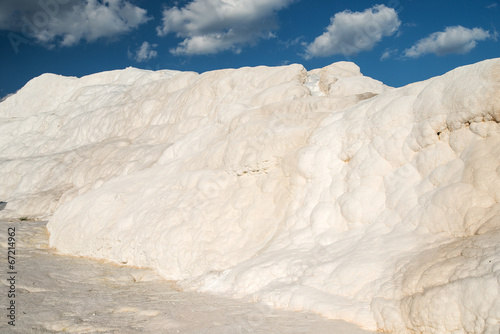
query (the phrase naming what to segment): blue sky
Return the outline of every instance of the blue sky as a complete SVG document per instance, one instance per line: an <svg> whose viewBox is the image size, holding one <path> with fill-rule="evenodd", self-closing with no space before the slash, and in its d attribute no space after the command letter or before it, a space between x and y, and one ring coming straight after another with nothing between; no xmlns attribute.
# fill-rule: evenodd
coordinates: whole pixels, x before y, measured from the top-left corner
<svg viewBox="0 0 500 334"><path fill-rule="evenodd" d="M184 0L173 1L119 0L17 0L0 2L0 97L16 91L32 78L46 72L72 76L80 76L107 70L120 69L130 66L152 70L169 69L203 72L216 69L263 65L274 66L300 62L308 69L320 68L337 61L348 60L359 65L363 74L396 87L442 74L456 67L500 56L497 27L500 22L500 0L390 0L386 1L302 0Z"/></svg>

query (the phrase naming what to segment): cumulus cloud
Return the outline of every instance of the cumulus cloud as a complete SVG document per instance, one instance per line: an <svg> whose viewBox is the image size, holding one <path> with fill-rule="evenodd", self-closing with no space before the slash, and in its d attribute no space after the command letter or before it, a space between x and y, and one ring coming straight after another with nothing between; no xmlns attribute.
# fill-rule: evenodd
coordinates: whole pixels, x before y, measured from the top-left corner
<svg viewBox="0 0 500 334"><path fill-rule="evenodd" d="M454 53L459 54L464 54L476 47L478 41L482 41L491 38L496 38L488 31L486 31L481 28L477 28L469 29L462 26L455 26L451 27L447 27L444 31L432 33L427 37L420 40L410 48L404 51L404 56L415 58L427 54L432 53L436 55L441 56Z"/></svg>
<svg viewBox="0 0 500 334"><path fill-rule="evenodd" d="M259 38L274 38L272 31L278 28L275 18L275 13L295 0L194 0L181 8L177 7L167 8L163 11L162 25L156 28L159 36L164 36L172 32L184 40L175 48L170 50L173 54L181 55L206 54L213 54L227 50L238 52L242 46L256 42Z"/></svg>
<svg viewBox="0 0 500 334"><path fill-rule="evenodd" d="M129 58L133 58L134 59L138 62L143 62L149 60L158 56L157 50L153 50L159 45L155 44L151 44L146 41L144 41L141 46L137 49L135 53L133 53L129 52L128 54Z"/></svg>
<svg viewBox="0 0 500 334"><path fill-rule="evenodd" d="M58 45L63 46L73 46L83 40L92 42L100 38L111 38L130 31L149 20L146 10L136 6L125 0L18 0L0 2L0 29L13 31L27 38L33 38L38 42L48 46Z"/></svg>
<svg viewBox="0 0 500 334"><path fill-rule="evenodd" d="M356 54L362 51L369 51L385 36L389 36L395 33L399 28L401 24L396 11L383 5L377 5L362 12L352 12L347 10L336 14L331 18L331 23L323 34L317 37L313 42L306 46L306 58L331 56L336 54L351 55Z"/></svg>

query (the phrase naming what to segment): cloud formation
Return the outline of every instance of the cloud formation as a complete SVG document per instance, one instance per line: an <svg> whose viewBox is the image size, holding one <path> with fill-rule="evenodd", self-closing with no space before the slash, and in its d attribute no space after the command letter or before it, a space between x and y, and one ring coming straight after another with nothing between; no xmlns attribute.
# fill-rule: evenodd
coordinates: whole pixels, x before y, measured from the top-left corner
<svg viewBox="0 0 500 334"><path fill-rule="evenodd" d="M482 41L491 38L496 38L488 31L486 31L481 28L475 28L471 29L460 26L454 26L452 27L447 27L444 31L432 33L427 37L420 40L410 48L405 50L403 54L406 57L416 58L430 53L440 56L454 53L457 54L464 54L476 47L478 41Z"/></svg>
<svg viewBox="0 0 500 334"><path fill-rule="evenodd" d="M322 35L315 38L315 40L306 47L306 52L305 56L307 59L315 57L324 57L339 54L347 56L370 50L385 36L393 35L399 28L401 24L396 11L383 5L377 5L362 12L352 12L348 10L336 14L331 18L331 22Z"/></svg>
<svg viewBox="0 0 500 334"><path fill-rule="evenodd" d="M386 49L382 54L380 60L380 61L384 61L389 59L397 55L398 53L398 49Z"/></svg>
<svg viewBox="0 0 500 334"><path fill-rule="evenodd" d="M137 49L135 53L128 52L129 59L130 57L138 62L143 62L149 60L158 56L157 50L153 50L159 45L155 44L150 44L149 42L145 41L144 41L141 46Z"/></svg>
<svg viewBox="0 0 500 334"><path fill-rule="evenodd" d="M176 7L165 9L163 15L162 25L156 28L159 36L164 36L172 32L184 40L175 48L170 50L174 55L213 54L228 50L239 52L244 45L251 44L262 38L274 38L272 31L278 28L275 18L275 13L295 0L194 0L182 8Z"/></svg>
<svg viewBox="0 0 500 334"><path fill-rule="evenodd" d="M88 42L92 42L100 38L111 38L130 31L149 20L146 10L136 6L125 0L18 0L0 2L0 29L13 31L20 34L26 38L33 38L38 42L47 46L73 46L84 40Z"/></svg>

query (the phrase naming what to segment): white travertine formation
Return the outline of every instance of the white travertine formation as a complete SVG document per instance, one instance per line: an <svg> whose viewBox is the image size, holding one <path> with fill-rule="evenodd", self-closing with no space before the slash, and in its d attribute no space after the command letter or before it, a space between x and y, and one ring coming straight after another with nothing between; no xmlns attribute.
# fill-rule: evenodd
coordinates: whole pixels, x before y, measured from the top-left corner
<svg viewBox="0 0 500 334"><path fill-rule="evenodd" d="M107 259L123 264L155 268L164 278L178 280L184 288L253 299L281 308L313 311L328 317L347 320L367 328L402 333L497 333L500 324L500 58L456 69L440 77L394 89L363 75L355 64L343 62L308 72L300 65L231 69L202 73L127 69L96 74L77 79L46 74L32 80L21 90L0 104L0 200L8 203L0 216L49 216L50 244L65 253Z"/></svg>

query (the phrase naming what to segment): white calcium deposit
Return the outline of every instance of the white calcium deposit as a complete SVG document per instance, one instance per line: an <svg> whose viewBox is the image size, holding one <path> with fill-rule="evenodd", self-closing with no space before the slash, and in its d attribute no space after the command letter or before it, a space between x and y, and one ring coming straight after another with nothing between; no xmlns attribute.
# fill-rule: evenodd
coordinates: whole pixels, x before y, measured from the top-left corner
<svg viewBox="0 0 500 334"><path fill-rule="evenodd" d="M0 200L8 203L0 217L48 217L51 245L64 253L108 259L121 264L155 268L164 278L176 280L186 289L247 298L280 308L312 311L330 318L347 320L367 328L400 333L499 333L500 307L500 58L453 70L440 77L395 89L362 75L355 64L342 62L309 72L301 65L231 69L203 73L125 69L76 78L45 74L30 81L22 90L0 103Z"/></svg>

